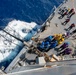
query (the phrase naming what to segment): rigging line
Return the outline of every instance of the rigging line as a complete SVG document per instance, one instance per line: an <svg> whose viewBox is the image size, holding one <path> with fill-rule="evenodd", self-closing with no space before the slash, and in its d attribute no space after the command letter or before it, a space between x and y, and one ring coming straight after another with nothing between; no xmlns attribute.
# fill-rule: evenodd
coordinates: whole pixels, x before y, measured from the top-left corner
<svg viewBox="0 0 76 75"><path fill-rule="evenodd" d="M24 42L25 40L21 38L23 38L17 31L13 29L9 26L8 26L11 30L15 31L15 33L19 35L20 38L19 39L23 40ZM7 30L6 28L5 30ZM31 28L32 28L32 27L31 26ZM11 33L10 32L10 34L11 34ZM18 38L17 36L16 37Z"/></svg>
<svg viewBox="0 0 76 75"><path fill-rule="evenodd" d="M11 34L5 30L0 27L0 31L1 30L9 35L22 42L23 44L23 46L27 46L30 47L30 44L29 44L25 41Z"/></svg>
<svg viewBox="0 0 76 75"><path fill-rule="evenodd" d="M22 46L13 42L10 42L20 47L22 47ZM4 36L0 34L0 36L1 36L8 41L6 38L5 36L4 38Z"/></svg>
<svg viewBox="0 0 76 75"><path fill-rule="evenodd" d="M0 27L1 30L6 33L18 40L22 42L23 43L25 41L9 33L5 30Z"/></svg>
<svg viewBox="0 0 76 75"><path fill-rule="evenodd" d="M16 32L19 36L19 37L23 38L18 34L15 30L15 34ZM11 27L8 28L12 29L14 31ZM8 31L6 28L5 31L7 30ZM10 32L9 34L11 34ZM17 37L17 36L16 35L16 37Z"/></svg>
<svg viewBox="0 0 76 75"><path fill-rule="evenodd" d="M17 32L15 31L17 30L15 30L9 26L8 27L14 31L16 32L14 33L16 33L20 36L18 37L24 38Z"/></svg>
<svg viewBox="0 0 76 75"><path fill-rule="evenodd" d="M16 32L14 33L16 33L21 37L19 34L20 33L18 33L9 26L8 27L14 31ZM0 28L2 29L1 25ZM7 28L4 29L7 30ZM5 25L5 27L6 27L6 26Z"/></svg>

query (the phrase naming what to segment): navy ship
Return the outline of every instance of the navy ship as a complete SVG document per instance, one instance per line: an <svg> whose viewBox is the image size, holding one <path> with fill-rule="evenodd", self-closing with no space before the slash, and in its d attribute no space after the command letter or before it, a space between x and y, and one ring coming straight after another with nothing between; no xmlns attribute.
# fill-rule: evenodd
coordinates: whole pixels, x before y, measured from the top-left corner
<svg viewBox="0 0 76 75"><path fill-rule="evenodd" d="M76 73L76 33L76 25L75 27L76 22L75 21L76 16L75 12L76 14L75 8L76 10L76 4L75 6L76 1L74 0L64 0L62 4L60 4L58 8L54 7L54 11L53 12L48 18L41 26L36 24L37 23L31 22L33 23L27 23L22 21L16 20L11 21L6 27L0 27L0 42L1 40L0 47L0 75L35 75L55 75L75 75ZM67 46L66 47L63 45L67 44Z"/></svg>

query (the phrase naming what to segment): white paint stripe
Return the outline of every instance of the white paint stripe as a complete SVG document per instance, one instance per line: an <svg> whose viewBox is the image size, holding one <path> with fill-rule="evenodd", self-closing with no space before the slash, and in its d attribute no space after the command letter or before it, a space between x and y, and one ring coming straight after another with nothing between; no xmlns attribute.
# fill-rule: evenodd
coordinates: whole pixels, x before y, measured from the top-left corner
<svg viewBox="0 0 76 75"><path fill-rule="evenodd" d="M21 71L20 72L8 73L8 75L13 75L21 73L34 71L44 69L48 67L43 67L41 68L34 69Z"/></svg>

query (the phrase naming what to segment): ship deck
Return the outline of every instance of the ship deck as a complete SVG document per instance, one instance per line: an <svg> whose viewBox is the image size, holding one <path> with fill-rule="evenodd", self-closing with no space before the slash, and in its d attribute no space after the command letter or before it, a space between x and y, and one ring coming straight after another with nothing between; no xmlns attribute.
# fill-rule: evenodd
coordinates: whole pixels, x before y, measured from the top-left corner
<svg viewBox="0 0 76 75"><path fill-rule="evenodd" d="M63 19L58 19L58 18L60 16L58 13L60 8L65 7L68 9L69 8L71 9L71 8L75 8L76 9L76 5L74 3L76 3L76 0L68 0L67 2L62 4L62 6L60 5L60 7L59 7L54 11L55 14L51 20L51 16L46 21L43 25L48 25L47 29L45 31L39 34L40 35L39 38L42 38L43 39L49 36L49 35L59 34L59 33L62 34L66 32L65 28L68 28L72 23L75 23L76 24L76 21L75 22L76 14L72 16L70 22L68 24L66 24L66 26L64 26L62 25L62 22L64 22L67 17L66 16ZM73 36L70 36L68 39L65 40L64 43L65 41L69 41L70 42L70 47L75 51L76 49L75 49L76 48L76 39L73 38L74 35L76 35L74 34ZM18 66L20 67L18 63L15 64L13 64L16 61L16 59L19 59L20 56L21 54L14 60L13 63L10 65L10 67L6 69L6 72L9 72L9 69L11 69L12 68L12 65L14 65L14 67L16 68L15 66L19 67ZM26 58L28 58L28 60L32 60L35 59L36 56L35 54L29 54L29 53L26 53ZM51 49L47 53L50 56L51 54L57 54L57 51L54 50L54 49ZM73 57L72 56L67 56L67 59L66 56L64 57L65 60ZM25 61L22 63L22 66L26 66L27 65L27 63L25 63ZM76 29L76 25L75 28L72 29L72 31L75 29ZM25 49L22 50L25 51ZM25 65L23 65L25 63ZM11 71L12 73L13 71ZM31 73L29 75L31 75ZM37 75L36 73L35 75ZM22 52L22 53L24 53ZM21 61L19 60L19 61ZM70 31L71 32L71 31ZM25 55L25 54L24 54ZM24 59L25 60L25 59ZM19 71L19 70L18 70ZM38 71L39 72L39 71Z"/></svg>
<svg viewBox="0 0 76 75"><path fill-rule="evenodd" d="M50 19L51 17L48 18L45 24L45 25L49 26L45 29L47 30L43 30L45 31L41 33L39 38L45 38L51 35L58 34L63 34L67 32L65 29L66 29L73 23L76 25L76 14L75 14L71 17L70 22L65 25L66 26L62 25L62 21L63 23L67 18L67 16L64 16L63 19L61 19L57 18L60 17L60 14L58 14L60 8L65 7L68 9L70 9L75 8L75 12L76 12L76 5L72 4L75 3L76 3L76 1L75 0L71 1L73 0L70 0L67 2L57 9L56 8L55 14L52 19L51 21ZM64 41L65 42L66 41L70 42L70 48L71 46L74 51L76 47L76 39L72 37L76 35L76 34L75 34L71 36ZM52 54L56 54L56 51L54 49L50 49L52 50L48 51L48 55ZM74 28L69 31L71 32L76 29L76 26ZM73 1L74 1L74 2L73 3Z"/></svg>

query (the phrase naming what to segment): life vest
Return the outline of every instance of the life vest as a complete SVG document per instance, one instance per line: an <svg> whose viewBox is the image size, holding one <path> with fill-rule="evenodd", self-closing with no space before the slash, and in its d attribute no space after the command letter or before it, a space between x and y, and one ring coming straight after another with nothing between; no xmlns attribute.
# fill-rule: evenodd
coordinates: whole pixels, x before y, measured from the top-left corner
<svg viewBox="0 0 76 75"><path fill-rule="evenodd" d="M62 38L62 34L56 34L55 36L54 34L55 40L59 41L57 40L60 40Z"/></svg>
<svg viewBox="0 0 76 75"><path fill-rule="evenodd" d="M58 45L58 41L53 41L55 42L51 43L50 48L54 48Z"/></svg>
<svg viewBox="0 0 76 75"><path fill-rule="evenodd" d="M64 38L60 38L62 39L58 40L58 45L62 44L64 42Z"/></svg>

